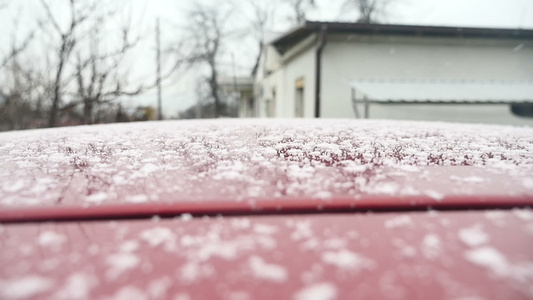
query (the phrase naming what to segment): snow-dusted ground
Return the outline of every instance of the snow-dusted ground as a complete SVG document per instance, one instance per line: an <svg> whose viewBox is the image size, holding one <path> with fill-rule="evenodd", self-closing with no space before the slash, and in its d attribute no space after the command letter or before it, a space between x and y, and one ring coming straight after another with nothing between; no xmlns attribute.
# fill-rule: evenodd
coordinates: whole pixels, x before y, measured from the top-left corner
<svg viewBox="0 0 533 300"><path fill-rule="evenodd" d="M343 120L204 120L114 124L0 133L0 206L73 204L94 205L109 203L138 203L154 201L184 201L230 199L234 200L302 197L315 198L350 197L356 199L365 195L426 195L438 201L448 194L489 193L533 195L533 128L418 122Z"/></svg>

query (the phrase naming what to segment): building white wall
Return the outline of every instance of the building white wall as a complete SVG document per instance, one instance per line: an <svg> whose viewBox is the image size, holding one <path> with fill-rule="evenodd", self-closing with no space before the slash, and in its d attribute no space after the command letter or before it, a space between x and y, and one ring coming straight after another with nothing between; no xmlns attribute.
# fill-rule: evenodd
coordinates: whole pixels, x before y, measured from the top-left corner
<svg viewBox="0 0 533 300"><path fill-rule="evenodd" d="M256 117L269 117L266 112L266 106L268 105L268 101L275 101L275 110L273 116L274 117L280 116L282 113L283 107L280 106L280 97L282 92L283 84L283 77L284 69L280 69L272 73L258 81L258 85L256 88L256 99L257 103L256 108ZM274 88L277 93L274 97L273 93Z"/></svg>
<svg viewBox="0 0 533 300"><path fill-rule="evenodd" d="M315 82L316 82L315 73L315 67L316 63L315 56L315 47L310 47L299 55L295 57L290 61L286 62L286 66L284 72L284 89L283 94L280 94L278 98L284 104L280 105L284 108L284 113L278 115L282 117L294 117L294 113L296 94L296 81L303 77L305 83L304 90L304 118L310 118L314 117Z"/></svg>
<svg viewBox="0 0 533 300"><path fill-rule="evenodd" d="M282 67L263 78L259 79L262 91L258 98L260 103L257 116L262 117L266 117L266 100L273 100L272 90L276 89L275 110L275 117L288 118L294 117L296 90L295 84L297 80L303 78L305 83L304 92L304 118L310 118L314 117L315 87L315 64L315 47L311 46L303 50L297 55L291 57L281 63Z"/></svg>
<svg viewBox="0 0 533 300"><path fill-rule="evenodd" d="M321 81L322 87L321 117L332 118L355 118L351 102L351 88L346 83L349 79L366 78L398 78L471 79L533 79L533 43L529 41L450 38L437 38L395 37L391 36L373 37L353 35L345 36L330 36L323 52ZM419 116L415 118L409 117L410 110L402 111L398 106L386 105L371 105L370 117L396 118L401 119L405 118L434 120L441 114L443 119L450 118L446 115L459 111L451 106L436 106L424 111L423 106L412 107L412 113ZM459 106L460 109L480 109L485 114L506 119L497 121L501 123L532 123L529 120L512 116L507 105L494 105L481 108L481 106ZM459 117L456 121L470 121ZM401 106L405 109L411 106Z"/></svg>

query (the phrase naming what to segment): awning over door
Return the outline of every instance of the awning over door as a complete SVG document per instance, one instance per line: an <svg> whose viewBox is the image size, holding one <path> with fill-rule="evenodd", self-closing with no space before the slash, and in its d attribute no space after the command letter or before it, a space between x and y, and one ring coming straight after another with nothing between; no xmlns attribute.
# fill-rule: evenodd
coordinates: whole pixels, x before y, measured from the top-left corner
<svg viewBox="0 0 533 300"><path fill-rule="evenodd" d="M533 103L533 79L509 80L471 80L463 79L459 80L423 79L358 79L347 82L353 89L353 98L375 103L500 103L504 104L513 103Z"/></svg>

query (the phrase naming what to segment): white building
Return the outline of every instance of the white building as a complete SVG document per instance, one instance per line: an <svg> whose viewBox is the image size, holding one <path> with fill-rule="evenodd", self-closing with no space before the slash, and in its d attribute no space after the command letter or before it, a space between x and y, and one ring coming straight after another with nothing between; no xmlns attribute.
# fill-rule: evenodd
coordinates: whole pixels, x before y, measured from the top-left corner
<svg viewBox="0 0 533 300"><path fill-rule="evenodd" d="M237 109L235 116L239 117L244 118L254 117L253 87L253 79L249 77L221 77L218 81L220 92L228 105L233 106L234 102Z"/></svg>
<svg viewBox="0 0 533 300"><path fill-rule="evenodd" d="M266 44L255 75L255 103L251 104L257 117L352 118L361 117L399 119L409 119L533 125L533 118L519 117L512 113L511 109L519 114L530 114L533 103L533 30L441 27L317 22L307 22Z"/></svg>

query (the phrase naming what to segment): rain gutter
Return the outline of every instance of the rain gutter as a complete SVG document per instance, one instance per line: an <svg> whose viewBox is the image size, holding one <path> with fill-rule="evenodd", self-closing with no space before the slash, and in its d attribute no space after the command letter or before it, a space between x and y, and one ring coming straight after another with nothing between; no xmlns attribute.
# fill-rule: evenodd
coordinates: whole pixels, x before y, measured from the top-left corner
<svg viewBox="0 0 533 300"><path fill-rule="evenodd" d="M316 53L315 72L316 77L315 86L315 118L320 118L321 89L321 75L322 53L324 48L326 44L327 28L327 24L323 24L320 30L317 45Z"/></svg>

